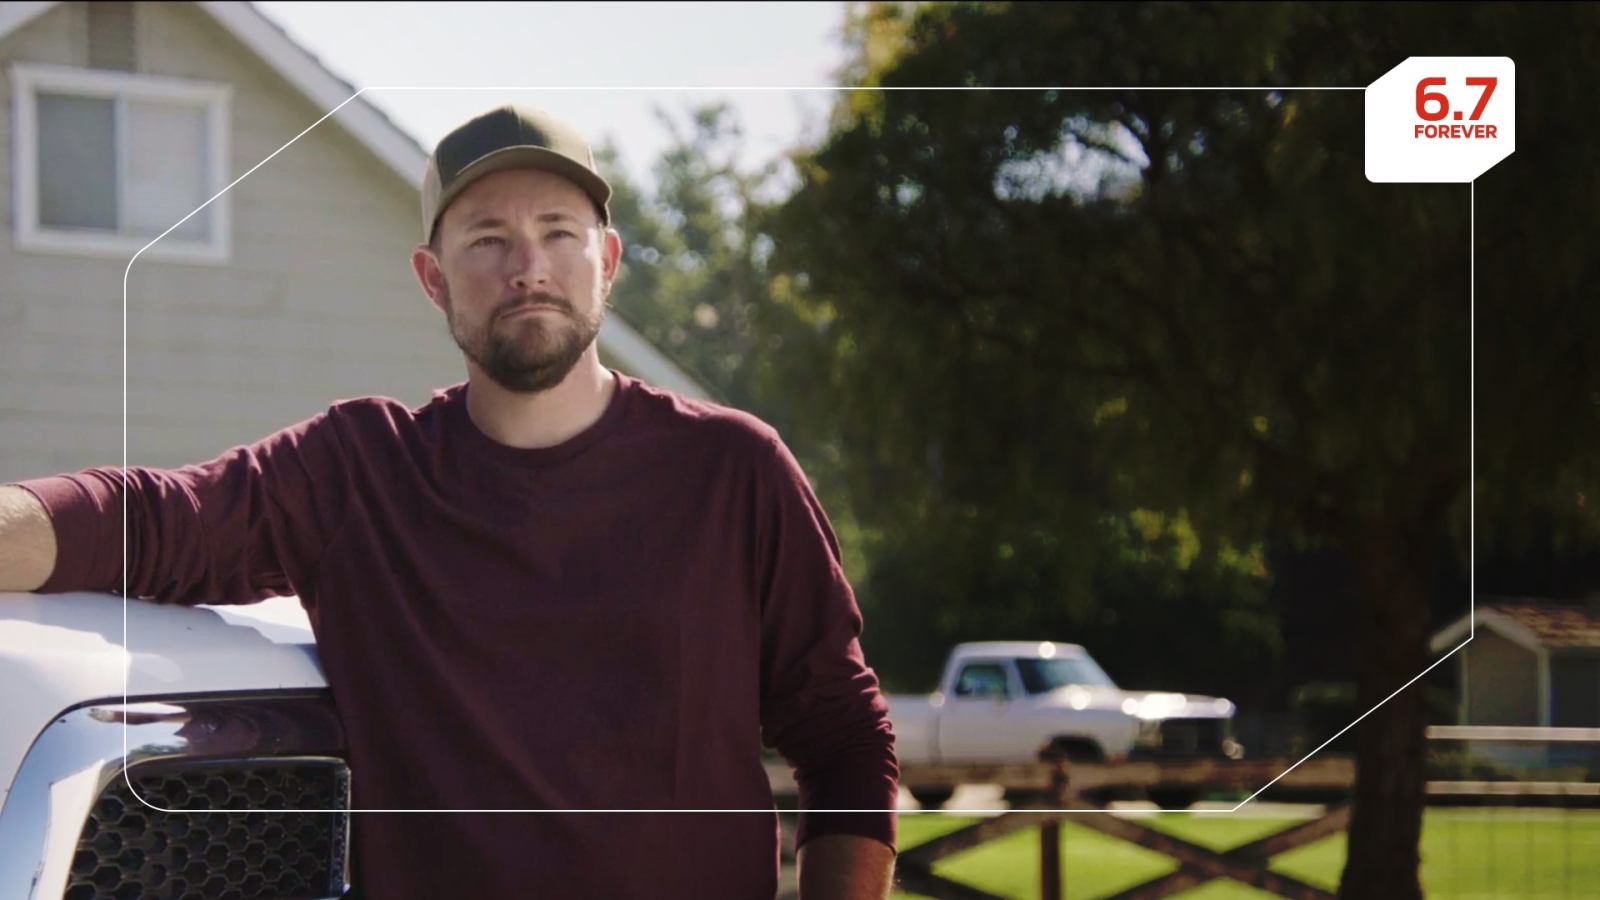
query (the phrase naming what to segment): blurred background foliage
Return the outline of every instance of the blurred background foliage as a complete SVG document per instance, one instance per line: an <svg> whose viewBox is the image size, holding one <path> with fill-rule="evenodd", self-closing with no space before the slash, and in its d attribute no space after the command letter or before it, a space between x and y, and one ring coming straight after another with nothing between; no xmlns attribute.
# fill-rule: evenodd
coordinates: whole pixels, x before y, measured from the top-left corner
<svg viewBox="0 0 1600 900"><path fill-rule="evenodd" d="M1480 592L1590 597L1600 585L1595 553L1600 372L1593 360L1600 264L1593 248L1600 189L1592 118L1600 83L1582 62L1600 54L1600 5L1464 4L1450 8L1324 3L854 3L843 38L850 54L824 138L759 171L739 170L740 126L725 107L664 112L676 142L656 164L648 194L605 153L626 260L614 308L725 401L774 423L805 466L837 529L866 619L866 655L891 692L928 690L951 644L984 638L1082 642L1123 686L1226 694L1248 715L1316 732L1347 708L1368 710L1431 663L1430 634L1467 612L1473 558ZM1372 185L1363 176L1363 92L1309 89L1365 86L1409 56L1509 56L1517 62L1517 151L1474 184ZM1407 821L1420 818L1421 728L1443 708L1420 689L1400 694L1351 734L1363 769L1402 773L1357 789L1392 821L1356 815L1346 889L1354 896L1414 896L1382 848L1407 842Z"/></svg>

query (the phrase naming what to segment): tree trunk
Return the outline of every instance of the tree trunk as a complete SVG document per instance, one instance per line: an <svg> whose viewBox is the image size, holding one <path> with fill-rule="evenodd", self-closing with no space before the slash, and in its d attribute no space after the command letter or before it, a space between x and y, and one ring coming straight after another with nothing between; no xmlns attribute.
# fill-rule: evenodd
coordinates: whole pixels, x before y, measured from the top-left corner
<svg viewBox="0 0 1600 900"><path fill-rule="evenodd" d="M1338 895L1346 900L1421 900L1419 846L1425 799L1425 683L1418 681L1385 702L1391 694L1422 672L1429 661L1430 605L1435 563L1426 541L1406 540L1399 529L1385 529L1351 544L1359 574L1357 611L1357 714L1379 707L1355 726L1357 773L1346 863Z"/></svg>

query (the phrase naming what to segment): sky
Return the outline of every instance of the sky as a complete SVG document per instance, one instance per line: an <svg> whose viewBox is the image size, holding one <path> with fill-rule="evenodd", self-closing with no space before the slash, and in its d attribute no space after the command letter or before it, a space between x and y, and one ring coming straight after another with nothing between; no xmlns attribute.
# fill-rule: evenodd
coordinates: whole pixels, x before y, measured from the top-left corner
<svg viewBox="0 0 1600 900"><path fill-rule="evenodd" d="M597 147L607 135L616 142L624 165L635 179L650 185L649 167L671 141L652 109L662 105L681 123L689 106L720 97L735 106L749 141L744 165L761 164L819 129L833 92L827 90L844 58L839 32L844 18L843 2L739 3L440 3L258 2L254 5L337 75L355 86L373 88L363 95L429 149L454 126L489 107L509 100L541 107L579 127ZM376 90L385 87L497 88L493 90ZM747 90L752 87L812 90Z"/></svg>

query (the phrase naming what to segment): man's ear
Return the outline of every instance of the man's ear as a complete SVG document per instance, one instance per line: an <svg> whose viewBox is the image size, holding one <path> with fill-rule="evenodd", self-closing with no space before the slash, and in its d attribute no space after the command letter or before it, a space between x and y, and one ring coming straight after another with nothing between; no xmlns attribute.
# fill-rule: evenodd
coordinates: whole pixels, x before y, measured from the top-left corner
<svg viewBox="0 0 1600 900"><path fill-rule="evenodd" d="M604 281L608 292L618 272L623 249L620 234L613 228L606 227L603 231L603 242L602 257Z"/></svg>
<svg viewBox="0 0 1600 900"><path fill-rule="evenodd" d="M433 305L442 312L447 312L441 300L444 292L442 270L432 247L427 243L417 245L410 257L414 273L420 286Z"/></svg>

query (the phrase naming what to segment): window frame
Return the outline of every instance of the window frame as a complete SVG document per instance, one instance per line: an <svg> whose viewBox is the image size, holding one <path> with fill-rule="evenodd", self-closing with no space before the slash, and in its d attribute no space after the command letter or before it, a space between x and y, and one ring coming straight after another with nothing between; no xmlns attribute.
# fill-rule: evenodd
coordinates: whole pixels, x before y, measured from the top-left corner
<svg viewBox="0 0 1600 900"><path fill-rule="evenodd" d="M81 232L51 228L40 223L37 96L41 92L114 100L115 136L119 230L125 215L126 119L128 101L147 101L193 105L203 110L208 152L205 192L210 198L210 229L202 242L163 236L141 254L141 258L198 263L225 263L231 260L231 194L221 193L228 185L232 88L229 84L114 71L17 62L9 68L13 89L12 116L12 169L14 244L18 250L67 255L130 259L153 239L124 233Z"/></svg>

